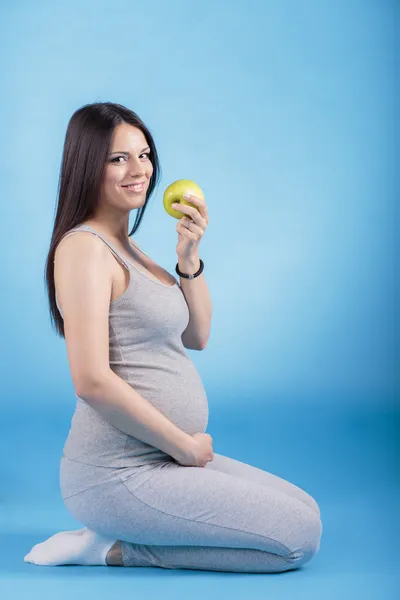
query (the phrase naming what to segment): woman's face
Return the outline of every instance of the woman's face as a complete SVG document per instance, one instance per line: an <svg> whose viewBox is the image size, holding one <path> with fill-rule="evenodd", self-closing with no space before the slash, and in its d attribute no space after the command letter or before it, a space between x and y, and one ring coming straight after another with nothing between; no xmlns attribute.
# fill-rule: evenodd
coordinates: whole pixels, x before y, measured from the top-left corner
<svg viewBox="0 0 400 600"><path fill-rule="evenodd" d="M150 150L143 132L130 124L123 123L115 127L105 169L102 187L102 194L107 203L126 210L130 210L141 207L145 203L147 190L153 170L153 166L150 160ZM124 186L138 182L145 182L142 190L138 192Z"/></svg>

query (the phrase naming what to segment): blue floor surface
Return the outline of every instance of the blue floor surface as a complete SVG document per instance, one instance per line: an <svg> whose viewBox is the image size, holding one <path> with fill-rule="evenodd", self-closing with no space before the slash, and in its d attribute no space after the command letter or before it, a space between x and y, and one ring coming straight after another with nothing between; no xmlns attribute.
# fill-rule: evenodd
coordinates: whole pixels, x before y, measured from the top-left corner
<svg viewBox="0 0 400 600"><path fill-rule="evenodd" d="M37 408L34 414L7 413L2 420L0 443L3 458L0 497L0 532L1 536L0 595L1 600L68 599L98 599L120 597L174 600L207 598L323 600L393 600L400 597L397 543L399 536L399 479L398 470L400 415L391 402L333 401L309 402L278 402L266 399L261 403L254 402L251 411L241 408L213 410L211 399L208 431L214 438L214 451L254 465L295 483L310 493L320 505L323 531L320 551L310 562L297 570L275 574L249 574L181 569L65 566L41 567L24 563L23 558L33 545L60 531L81 528L82 524L73 519L65 509L58 486L58 467L64 441L68 432L72 407L51 413Z"/></svg>

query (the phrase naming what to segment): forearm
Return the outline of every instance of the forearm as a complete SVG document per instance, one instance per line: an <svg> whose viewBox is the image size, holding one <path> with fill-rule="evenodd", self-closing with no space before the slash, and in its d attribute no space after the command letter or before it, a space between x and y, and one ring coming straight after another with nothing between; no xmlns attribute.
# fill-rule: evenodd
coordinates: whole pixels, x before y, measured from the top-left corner
<svg viewBox="0 0 400 600"><path fill-rule="evenodd" d="M183 335L192 347L205 347L210 334L212 311L212 305L209 290L205 278L204 273L193 279L188 279L180 276L180 286L183 293L189 309L189 323ZM198 256L189 261L179 261L178 266L181 272L191 274L196 272L200 265Z"/></svg>
<svg viewBox="0 0 400 600"><path fill-rule="evenodd" d="M80 390L77 394L114 426L125 433L161 450L179 461L193 442L193 438L174 424L148 401L132 388L129 384L110 369L102 381Z"/></svg>

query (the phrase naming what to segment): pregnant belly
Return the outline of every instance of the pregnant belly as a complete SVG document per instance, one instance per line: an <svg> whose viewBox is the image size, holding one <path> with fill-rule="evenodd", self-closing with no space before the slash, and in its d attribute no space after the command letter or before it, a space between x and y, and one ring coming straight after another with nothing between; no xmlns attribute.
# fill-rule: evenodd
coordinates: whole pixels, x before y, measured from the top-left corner
<svg viewBox="0 0 400 600"><path fill-rule="evenodd" d="M182 370L178 373L172 369L168 372L167 367L163 370L158 369L154 370L150 368L133 370L125 380L140 394L149 401L164 415L177 426L188 434L205 431L207 427L209 414L207 395L199 375L194 366L188 363L183 373Z"/></svg>
<svg viewBox="0 0 400 600"><path fill-rule="evenodd" d="M173 366L153 369L148 362L144 368L116 369L114 365L113 370L182 431L190 435L197 432L205 432L208 424L209 413L207 396L200 377L193 363L186 361L184 370ZM144 464L171 459L164 452L115 427L83 399L78 397L78 401L69 432L63 451L65 456L83 463L102 466L113 466L118 467Z"/></svg>

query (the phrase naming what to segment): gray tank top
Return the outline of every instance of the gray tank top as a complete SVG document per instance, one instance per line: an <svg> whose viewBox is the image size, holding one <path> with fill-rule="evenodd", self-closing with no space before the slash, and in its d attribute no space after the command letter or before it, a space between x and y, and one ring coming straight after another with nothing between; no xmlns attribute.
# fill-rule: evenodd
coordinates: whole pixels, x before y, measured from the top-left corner
<svg viewBox="0 0 400 600"><path fill-rule="evenodd" d="M101 239L130 273L130 282L124 293L110 303L109 316L109 367L177 426L188 434L206 431L209 414L207 397L199 374L186 352L181 339L182 334L189 322L189 310L183 293L176 280L172 286L152 279L123 257L117 248L89 225L79 225L66 233L63 238L78 231L89 231ZM162 460L173 460L165 452L119 430L104 418L82 398L75 394L77 401L70 428L63 450L64 456L90 465L117 467L142 466ZM57 302L58 309L62 317L62 312Z"/></svg>

